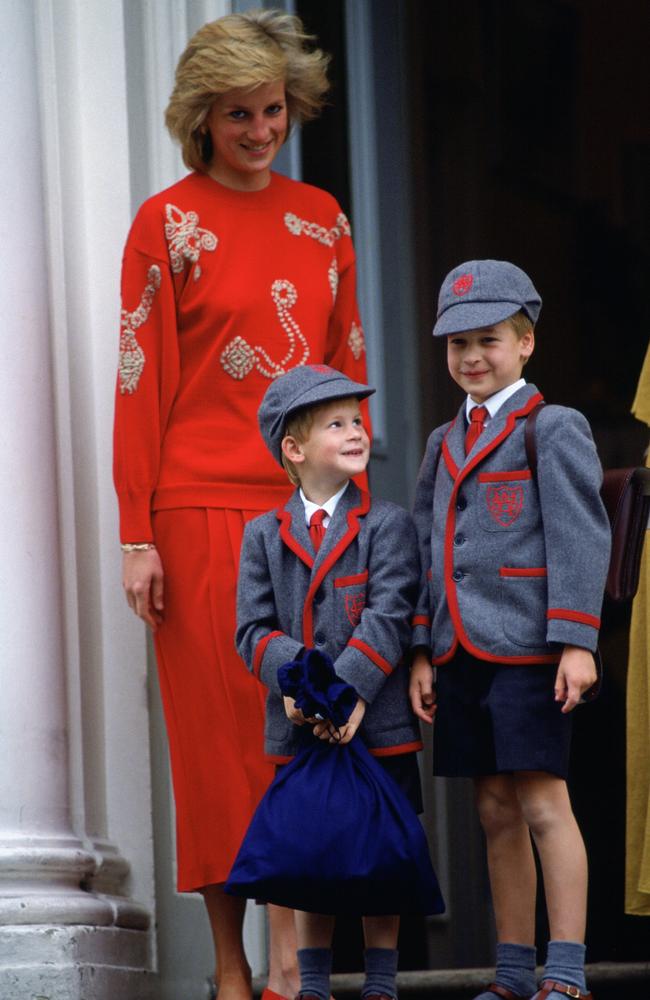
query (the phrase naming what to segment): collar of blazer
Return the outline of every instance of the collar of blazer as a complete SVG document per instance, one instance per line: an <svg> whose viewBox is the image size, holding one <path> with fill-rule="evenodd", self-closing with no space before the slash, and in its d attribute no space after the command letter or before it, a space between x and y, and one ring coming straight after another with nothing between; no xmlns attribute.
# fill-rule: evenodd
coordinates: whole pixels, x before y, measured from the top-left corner
<svg viewBox="0 0 650 1000"><path fill-rule="evenodd" d="M314 554L304 513L304 506L296 489L284 507L277 510L276 515L280 523L280 535L284 543L311 569L316 571L321 579L335 563L359 532L359 518L366 515L370 507L370 496L360 488L351 480L334 512L326 531L318 553Z"/></svg>
<svg viewBox="0 0 650 1000"><path fill-rule="evenodd" d="M531 383L527 383L507 400L488 423L469 454L465 456L464 446L465 434L465 400L461 406L459 412L443 439L442 452L445 464L455 484L459 485L474 468L509 436L515 428L517 419L525 417L543 398L536 386Z"/></svg>

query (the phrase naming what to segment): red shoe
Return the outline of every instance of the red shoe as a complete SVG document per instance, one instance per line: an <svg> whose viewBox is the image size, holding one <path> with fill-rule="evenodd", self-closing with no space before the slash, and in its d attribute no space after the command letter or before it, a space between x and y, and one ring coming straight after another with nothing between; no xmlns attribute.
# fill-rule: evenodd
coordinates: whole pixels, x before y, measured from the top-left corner
<svg viewBox="0 0 650 1000"><path fill-rule="evenodd" d="M564 984L554 981L548 980L544 980L539 991L534 996L531 1000L546 1000L550 993L554 991L571 998L575 1000L593 1000L593 996L590 992L586 993L582 993L576 986Z"/></svg>

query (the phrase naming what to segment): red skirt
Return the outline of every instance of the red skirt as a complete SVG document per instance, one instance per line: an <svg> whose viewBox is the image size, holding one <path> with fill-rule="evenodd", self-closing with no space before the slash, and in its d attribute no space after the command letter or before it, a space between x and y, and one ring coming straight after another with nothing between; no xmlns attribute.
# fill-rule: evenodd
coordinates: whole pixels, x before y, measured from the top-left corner
<svg viewBox="0 0 650 1000"><path fill-rule="evenodd" d="M169 744L176 811L178 891L188 891L225 881L256 806L273 777L274 769L263 757L263 732L266 689L249 673L235 649L236 591L240 547L245 523L261 512L217 509L187 508L155 512L153 520L154 534L164 571L164 621L154 637Z"/></svg>

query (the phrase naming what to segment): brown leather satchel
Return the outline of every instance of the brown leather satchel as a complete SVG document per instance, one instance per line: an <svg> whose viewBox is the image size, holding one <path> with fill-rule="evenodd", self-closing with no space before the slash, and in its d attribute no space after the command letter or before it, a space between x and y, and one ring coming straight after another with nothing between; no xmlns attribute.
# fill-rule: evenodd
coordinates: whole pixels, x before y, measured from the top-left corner
<svg viewBox="0 0 650 1000"><path fill-rule="evenodd" d="M609 518L612 532L612 547L605 591L610 600L622 602L632 599L638 589L641 557L650 511L650 469L642 467L605 470L601 491L601 496ZM540 403L528 415L525 426L525 447L529 467L535 476L537 468L537 455L535 425L538 413L544 404Z"/></svg>

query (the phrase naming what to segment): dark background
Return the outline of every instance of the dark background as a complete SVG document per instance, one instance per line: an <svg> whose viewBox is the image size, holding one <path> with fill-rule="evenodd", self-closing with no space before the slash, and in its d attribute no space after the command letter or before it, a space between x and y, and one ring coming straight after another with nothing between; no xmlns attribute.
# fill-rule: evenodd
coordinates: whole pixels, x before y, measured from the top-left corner
<svg viewBox="0 0 650 1000"><path fill-rule="evenodd" d="M514 260L531 275L544 300L535 354L524 374L542 389L547 401L575 406L589 417L604 466L642 464L648 430L629 414L650 331L649 257L650 253L650 4L645 0L467 0L461 4L452 0L382 0L376 4L378 38L382 11L399 27L410 110L402 136L382 132L381 108L377 109L378 155L390 155L391 146L405 142L412 171L417 270L412 276L417 299L422 402L421 437L453 414L462 397L447 375L443 345L431 339L438 287L447 271L463 260L488 257ZM650 920L623 914L625 793L625 689L629 608L605 607L602 641L606 675L600 700L576 711L570 791L590 856L588 961L647 961ZM303 179L333 191L354 224L348 176L344 13L342 0L300 0L297 10L333 57L331 107L303 132ZM489 965L491 948L472 912L489 907L484 864L474 856L479 838L465 792L450 792L453 921L451 959L455 965ZM425 926L410 920L400 938L401 968L427 967ZM345 923L337 937L338 969L359 967L360 935L355 925ZM540 940L546 932L540 905Z"/></svg>

